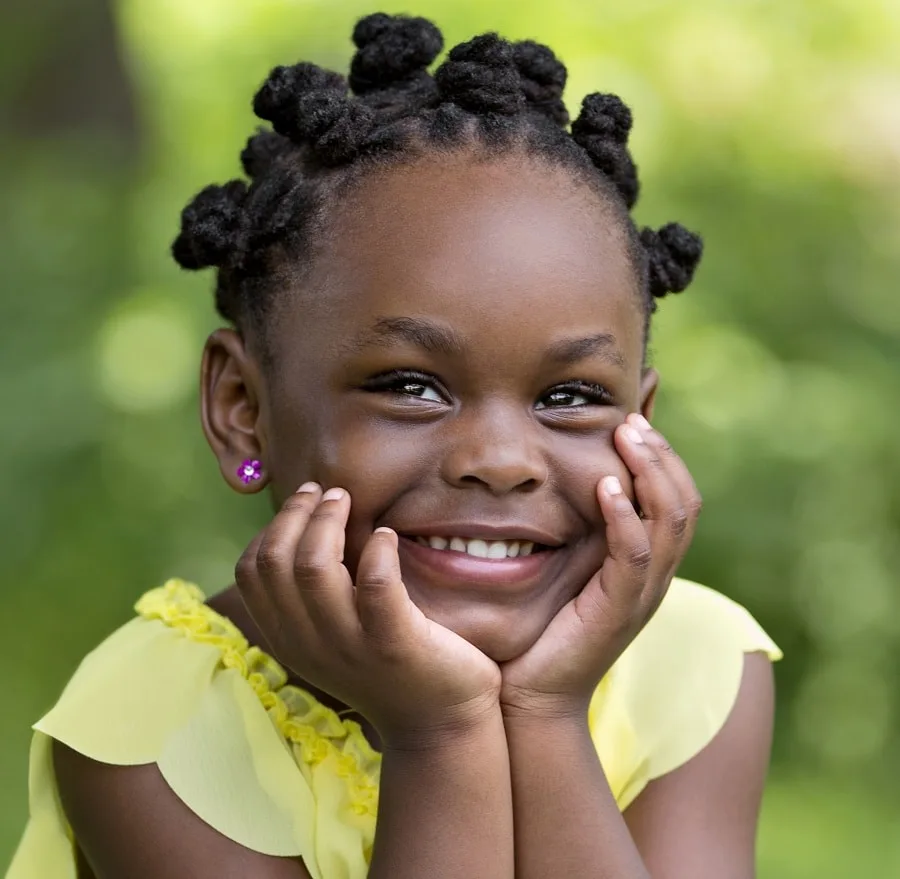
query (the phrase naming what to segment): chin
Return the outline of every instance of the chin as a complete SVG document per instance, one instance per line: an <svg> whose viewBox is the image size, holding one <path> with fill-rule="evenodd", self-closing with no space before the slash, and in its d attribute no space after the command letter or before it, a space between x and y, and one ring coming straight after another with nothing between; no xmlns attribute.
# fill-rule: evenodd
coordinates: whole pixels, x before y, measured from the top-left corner
<svg viewBox="0 0 900 879"><path fill-rule="evenodd" d="M537 619L530 613L526 619L522 613L510 612L510 608L468 608L463 612L451 613L421 609L432 620L449 629L470 643L495 662L502 663L516 658L525 652L538 640L550 619Z"/></svg>

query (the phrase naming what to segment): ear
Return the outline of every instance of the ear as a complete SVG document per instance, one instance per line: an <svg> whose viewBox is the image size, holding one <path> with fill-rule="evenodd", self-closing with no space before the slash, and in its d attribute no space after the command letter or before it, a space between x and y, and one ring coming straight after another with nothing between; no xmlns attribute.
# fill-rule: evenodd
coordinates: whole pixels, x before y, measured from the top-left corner
<svg viewBox="0 0 900 879"><path fill-rule="evenodd" d="M262 429L259 404L262 378L256 362L248 352L240 335L232 329L218 329L209 336L204 349L201 373L201 418L205 437L218 460L223 477L234 490L243 493L255 493L265 487L269 480L265 465L266 442ZM244 461L260 461L261 476L245 484L238 471Z"/></svg>
<svg viewBox="0 0 900 879"><path fill-rule="evenodd" d="M647 420L652 422L652 418L659 381L659 374L654 368L649 368L644 371L641 381L640 402L640 412Z"/></svg>

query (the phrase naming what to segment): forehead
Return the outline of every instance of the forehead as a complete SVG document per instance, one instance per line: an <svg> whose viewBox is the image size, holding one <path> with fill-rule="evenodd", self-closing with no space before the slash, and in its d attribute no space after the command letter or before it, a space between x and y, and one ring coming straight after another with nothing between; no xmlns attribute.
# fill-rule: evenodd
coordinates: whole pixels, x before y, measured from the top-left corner
<svg viewBox="0 0 900 879"><path fill-rule="evenodd" d="M623 228L597 193L566 170L519 157L487 161L449 155L383 171L364 180L342 203L332 226L331 242L320 269L328 313L345 333L381 317L417 314L441 318L468 335L513 331L539 345L547 335L571 335L591 329L614 334L624 347L642 346L642 324L634 270L629 261Z"/></svg>

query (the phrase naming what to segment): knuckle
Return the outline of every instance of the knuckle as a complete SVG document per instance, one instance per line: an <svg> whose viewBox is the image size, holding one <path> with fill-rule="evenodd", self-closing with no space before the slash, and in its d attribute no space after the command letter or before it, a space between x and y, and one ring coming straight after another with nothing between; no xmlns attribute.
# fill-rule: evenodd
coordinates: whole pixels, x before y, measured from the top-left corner
<svg viewBox="0 0 900 879"><path fill-rule="evenodd" d="M653 556L648 542L641 542L628 547L626 551L626 560L628 565L641 573L645 573L649 570Z"/></svg>
<svg viewBox="0 0 900 879"><path fill-rule="evenodd" d="M660 434L658 434L656 443L659 453L667 457L678 458L678 456L669 442Z"/></svg>
<svg viewBox="0 0 900 879"><path fill-rule="evenodd" d="M285 514L290 514L299 510L303 510L309 506L309 502L305 495L296 493L287 498L281 508L280 513Z"/></svg>
<svg viewBox="0 0 900 879"><path fill-rule="evenodd" d="M245 551L238 560L235 566L234 573L236 583L241 584L245 584L250 582L255 579L257 572L256 556L249 551Z"/></svg>
<svg viewBox="0 0 900 879"><path fill-rule="evenodd" d="M264 576L274 574L279 572L285 567L282 555L276 546L268 543L264 543L260 547L256 557L256 569Z"/></svg>
<svg viewBox="0 0 900 879"><path fill-rule="evenodd" d="M681 538L685 533L687 529L689 521L687 512L680 507L667 514L666 521L669 532L676 538Z"/></svg>
<svg viewBox="0 0 900 879"><path fill-rule="evenodd" d="M337 518L339 511L337 504L320 504L311 512L310 519L311 522L328 522Z"/></svg>
<svg viewBox="0 0 900 879"><path fill-rule="evenodd" d="M367 589L374 591L384 591L393 584L394 579L391 573L383 571L374 571L366 574L359 579L359 585Z"/></svg>
<svg viewBox="0 0 900 879"><path fill-rule="evenodd" d="M703 497L698 493L694 493L689 500L686 506L689 516L695 519L700 515L703 509Z"/></svg>
<svg viewBox="0 0 900 879"><path fill-rule="evenodd" d="M333 559L330 559L319 550L315 549L297 550L294 560L294 571L299 579L316 579L326 574L333 563Z"/></svg>
<svg viewBox="0 0 900 879"><path fill-rule="evenodd" d="M658 454L655 453L648 457L647 461L650 468L657 472L665 470L666 466L662 457Z"/></svg>

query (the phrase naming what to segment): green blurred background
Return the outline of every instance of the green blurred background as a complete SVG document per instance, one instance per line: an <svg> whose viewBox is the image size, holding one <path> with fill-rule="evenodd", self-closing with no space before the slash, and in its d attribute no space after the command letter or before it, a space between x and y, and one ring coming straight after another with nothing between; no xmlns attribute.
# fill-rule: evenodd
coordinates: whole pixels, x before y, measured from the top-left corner
<svg viewBox="0 0 900 879"><path fill-rule="evenodd" d="M759 843L763 879L900 876L900 724L897 683L900 679L900 369L900 4L895 0L599 0L411 1L379 8L431 16L452 44L486 30L550 43L570 68L569 107L591 90L616 91L636 110L634 149L645 185L637 219L654 226L675 218L704 233L709 252L695 286L659 310L653 354L664 382L658 422L693 469L708 506L683 574L713 585L748 606L782 646L776 750ZM6 0L0 61L0 298L0 459L5 461L0 513L0 658L5 671L0 726L0 865L7 863L25 818L28 726L48 707L82 655L129 615L135 596L171 574L191 578L212 592L228 583L234 561L266 513L263 500L247 501L228 493L201 438L196 411L197 364L204 336L214 325L210 279L179 274L166 253L183 203L202 185L238 175L238 153L255 123L249 100L271 65L305 58L346 70L353 21L378 7L352 0Z"/></svg>

